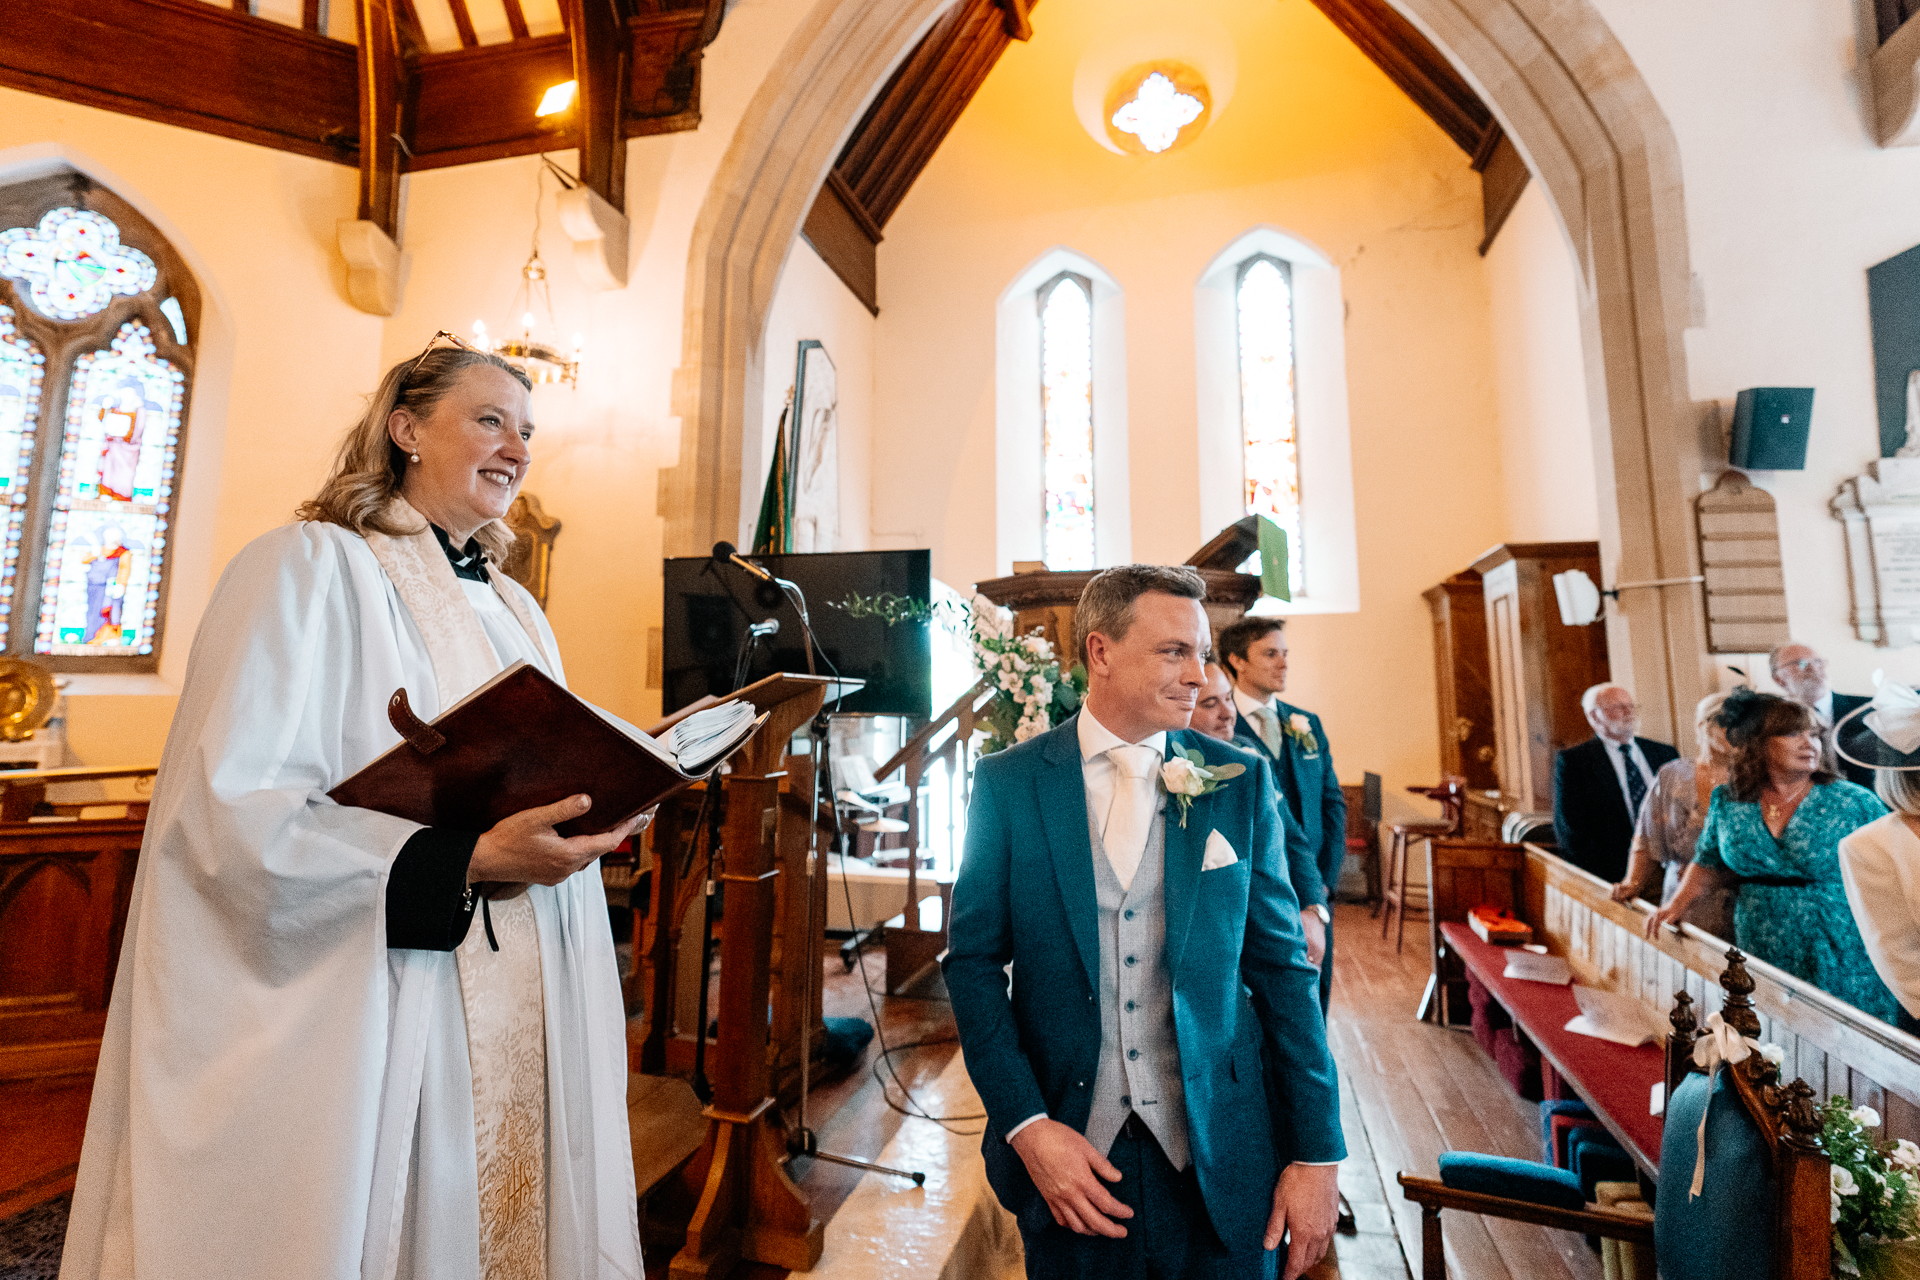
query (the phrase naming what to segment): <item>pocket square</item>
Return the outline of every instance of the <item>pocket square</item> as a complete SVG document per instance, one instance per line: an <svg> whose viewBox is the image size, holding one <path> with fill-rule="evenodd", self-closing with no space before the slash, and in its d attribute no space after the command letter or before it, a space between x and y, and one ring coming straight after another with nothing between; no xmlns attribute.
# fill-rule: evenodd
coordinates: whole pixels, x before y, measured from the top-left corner
<svg viewBox="0 0 1920 1280"><path fill-rule="evenodd" d="M1233 865L1238 862L1237 854L1223 835L1217 829L1210 832L1205 846L1201 871L1207 872Z"/></svg>

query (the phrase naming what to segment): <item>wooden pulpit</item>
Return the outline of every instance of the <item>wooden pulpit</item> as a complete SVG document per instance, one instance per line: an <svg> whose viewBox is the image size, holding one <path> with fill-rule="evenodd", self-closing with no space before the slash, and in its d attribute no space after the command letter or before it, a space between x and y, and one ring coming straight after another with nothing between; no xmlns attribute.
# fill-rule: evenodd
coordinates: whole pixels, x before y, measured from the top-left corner
<svg viewBox="0 0 1920 1280"><path fill-rule="evenodd" d="M820 711L831 679L781 674L769 677L736 694L769 714L766 725L732 760L732 771L720 781L725 816L721 820L726 916L722 939L718 1038L713 1050L712 1098L704 1113L708 1126L705 1144L679 1174L683 1185L695 1200L684 1245L670 1266L672 1280L729 1275L743 1260L806 1271L820 1258L824 1229L784 1170L785 1136L775 1109L769 1060L769 1001L780 855L782 761L788 741ZM791 938L789 949L807 945L803 938Z"/></svg>

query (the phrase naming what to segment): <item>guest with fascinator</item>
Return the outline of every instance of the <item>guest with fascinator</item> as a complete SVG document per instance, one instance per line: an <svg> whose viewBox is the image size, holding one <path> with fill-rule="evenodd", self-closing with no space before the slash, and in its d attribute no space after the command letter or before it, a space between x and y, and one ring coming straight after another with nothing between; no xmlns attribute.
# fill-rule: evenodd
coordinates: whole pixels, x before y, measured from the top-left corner
<svg viewBox="0 0 1920 1280"><path fill-rule="evenodd" d="M1920 928L1920 693L1875 674L1877 692L1871 701L1843 718L1834 730L1835 750L1844 762L1873 772L1876 792L1893 812L1853 832L1839 843L1839 857L1848 900L1872 965L1900 1004L1895 1024L1911 1034L1920 1034Z"/></svg>
<svg viewBox="0 0 1920 1280"><path fill-rule="evenodd" d="M1642 808L1630 850L1627 874L1611 891L1614 901L1630 901L1652 889L1662 905L1673 900L1691 863L1706 819L1712 792L1727 781L1731 748L1717 717L1728 695L1716 692L1700 700L1696 707L1695 728L1699 750L1695 759L1674 759L1661 767ZM1730 885L1701 893L1685 915L1685 922L1725 939L1734 937L1734 888Z"/></svg>
<svg viewBox="0 0 1920 1280"><path fill-rule="evenodd" d="M1739 885L1733 941L1739 948L1874 1016L1894 1022L1899 1005L1877 973L1849 906L1838 853L1840 840L1886 814L1873 794L1822 769L1823 728L1806 705L1781 697L1740 689L1729 695L1718 716L1732 750L1727 784L1714 789L1694 859L1673 899L1648 919L1648 935L1681 918L1701 894L1730 882Z"/></svg>

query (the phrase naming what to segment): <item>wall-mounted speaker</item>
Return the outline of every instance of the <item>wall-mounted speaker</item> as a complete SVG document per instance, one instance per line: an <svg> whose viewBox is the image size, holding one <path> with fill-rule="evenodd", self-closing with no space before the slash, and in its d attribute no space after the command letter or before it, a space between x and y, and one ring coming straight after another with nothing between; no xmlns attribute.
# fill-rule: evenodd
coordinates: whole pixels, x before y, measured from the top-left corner
<svg viewBox="0 0 1920 1280"><path fill-rule="evenodd" d="M1764 387L1739 391L1734 414L1729 461L1732 466L1748 470L1804 470L1814 394L1814 388Z"/></svg>

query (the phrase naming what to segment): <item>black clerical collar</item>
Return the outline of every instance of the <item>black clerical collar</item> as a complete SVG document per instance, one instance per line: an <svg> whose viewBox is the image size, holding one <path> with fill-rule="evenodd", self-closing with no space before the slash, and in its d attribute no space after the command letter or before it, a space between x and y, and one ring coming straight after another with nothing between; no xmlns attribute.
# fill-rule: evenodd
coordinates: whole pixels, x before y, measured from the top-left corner
<svg viewBox="0 0 1920 1280"><path fill-rule="evenodd" d="M482 550L476 538L469 538L463 549L456 551L451 543L450 536L439 525L429 523L457 577L485 583L490 581Z"/></svg>

